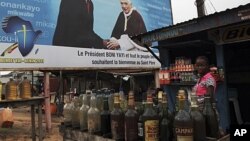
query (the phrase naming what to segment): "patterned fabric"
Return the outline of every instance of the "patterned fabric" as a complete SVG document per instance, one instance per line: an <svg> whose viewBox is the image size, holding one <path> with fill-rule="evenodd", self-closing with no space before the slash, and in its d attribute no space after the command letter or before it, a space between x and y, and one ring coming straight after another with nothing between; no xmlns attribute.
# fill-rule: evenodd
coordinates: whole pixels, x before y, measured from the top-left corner
<svg viewBox="0 0 250 141"><path fill-rule="evenodd" d="M207 89L209 86L213 86L214 88L214 92L216 88L216 82L214 78L211 74L210 72L208 73L199 79L197 83L194 88L196 92L197 96L205 96L203 95L207 94Z"/></svg>

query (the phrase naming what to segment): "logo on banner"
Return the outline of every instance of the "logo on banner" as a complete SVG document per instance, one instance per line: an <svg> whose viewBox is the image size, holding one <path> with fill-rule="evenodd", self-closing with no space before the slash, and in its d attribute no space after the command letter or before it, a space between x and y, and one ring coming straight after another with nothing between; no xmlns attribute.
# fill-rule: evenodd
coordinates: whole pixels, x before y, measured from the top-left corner
<svg viewBox="0 0 250 141"><path fill-rule="evenodd" d="M2 28L4 32L9 34L13 34L17 37L18 41L13 44L6 49L1 55L2 56L6 56L4 55L9 54L17 48L18 48L20 52L23 57L27 56L32 50L34 46L34 44L39 35L42 33L40 30L36 31L34 31L32 24L28 21L26 21L17 16L15 16L5 17L2 23Z"/></svg>

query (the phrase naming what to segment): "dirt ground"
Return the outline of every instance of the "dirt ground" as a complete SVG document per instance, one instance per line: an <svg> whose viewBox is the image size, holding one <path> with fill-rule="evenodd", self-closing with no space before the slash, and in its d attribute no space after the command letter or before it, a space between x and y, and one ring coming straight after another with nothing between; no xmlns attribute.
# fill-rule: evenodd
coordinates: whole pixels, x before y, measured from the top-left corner
<svg viewBox="0 0 250 141"><path fill-rule="evenodd" d="M13 108L13 111L14 123L12 128L0 128L0 141L32 141L31 136L31 119L30 115L31 115L29 107L19 107L17 108ZM52 129L51 133L45 132L45 122L44 113L43 115L43 129L45 133L43 141L62 141L63 139L59 132L59 126L62 119L62 117L58 117L54 115L52 115ZM36 116L36 130L38 133L37 124L37 113Z"/></svg>

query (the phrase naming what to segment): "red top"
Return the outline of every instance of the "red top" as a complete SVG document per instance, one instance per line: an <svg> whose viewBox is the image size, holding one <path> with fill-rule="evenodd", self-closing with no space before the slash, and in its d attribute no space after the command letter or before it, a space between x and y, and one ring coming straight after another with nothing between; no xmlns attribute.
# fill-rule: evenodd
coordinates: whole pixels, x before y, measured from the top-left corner
<svg viewBox="0 0 250 141"><path fill-rule="evenodd" d="M207 89L209 86L213 86L214 88L214 92L216 88L216 82L214 78L211 74L210 72L208 73L199 79L197 83L194 87L195 92L196 90L196 95L199 96L205 96L203 95L207 94Z"/></svg>

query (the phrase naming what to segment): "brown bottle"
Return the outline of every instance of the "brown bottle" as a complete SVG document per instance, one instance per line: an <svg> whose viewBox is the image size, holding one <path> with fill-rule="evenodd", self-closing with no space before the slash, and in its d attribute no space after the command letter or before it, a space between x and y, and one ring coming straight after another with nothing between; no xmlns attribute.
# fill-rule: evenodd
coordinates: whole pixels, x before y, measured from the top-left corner
<svg viewBox="0 0 250 141"><path fill-rule="evenodd" d="M191 95L191 102L190 113L191 117L193 120L193 129L194 127L193 133L194 141L205 141L206 139L206 129L205 120L203 114L201 113L199 108L197 104L197 96L194 94L195 95Z"/></svg>
<svg viewBox="0 0 250 141"><path fill-rule="evenodd" d="M152 95L148 93L147 95L147 99L146 108L142 116L144 135L143 141L159 141L159 118L156 112L153 108L153 104Z"/></svg>
<svg viewBox="0 0 250 141"><path fill-rule="evenodd" d="M24 99L28 99L31 98L31 84L29 80L28 81L27 77L24 77L24 79L20 84L20 98Z"/></svg>
<svg viewBox="0 0 250 141"><path fill-rule="evenodd" d="M138 119L138 114L135 109L134 95L133 91L130 91L128 97L128 109L126 113L125 114L125 140L128 141L137 141L138 131L138 125L137 127Z"/></svg>
<svg viewBox="0 0 250 141"><path fill-rule="evenodd" d="M219 129L217 117L215 110L212 108L211 99L209 95L205 95L204 105L203 114L205 119L206 127L206 135L207 137L218 138L219 136Z"/></svg>
<svg viewBox="0 0 250 141"><path fill-rule="evenodd" d="M112 139L116 140L117 141L123 141L125 139L124 134L124 114L120 106L119 95L117 92L114 97L114 108L112 112L111 113L111 125Z"/></svg>
<svg viewBox="0 0 250 141"><path fill-rule="evenodd" d="M15 81L14 82L13 78L10 78L9 82L7 82L6 87L6 99L9 100L16 100L17 98L17 85Z"/></svg>
<svg viewBox="0 0 250 141"><path fill-rule="evenodd" d="M171 137L173 127L172 126L172 122L168 113L169 113L168 110L167 101L166 94L162 95L162 107L159 115L160 117L160 141L171 141L172 137L172 135Z"/></svg>
<svg viewBox="0 0 250 141"><path fill-rule="evenodd" d="M185 96L185 91L183 90L179 90L178 93L179 105L178 109L179 109L178 113L175 116L174 121L174 125L176 140L179 141L184 141L182 140L189 141L193 141L193 122L189 114L189 113L184 110Z"/></svg>

